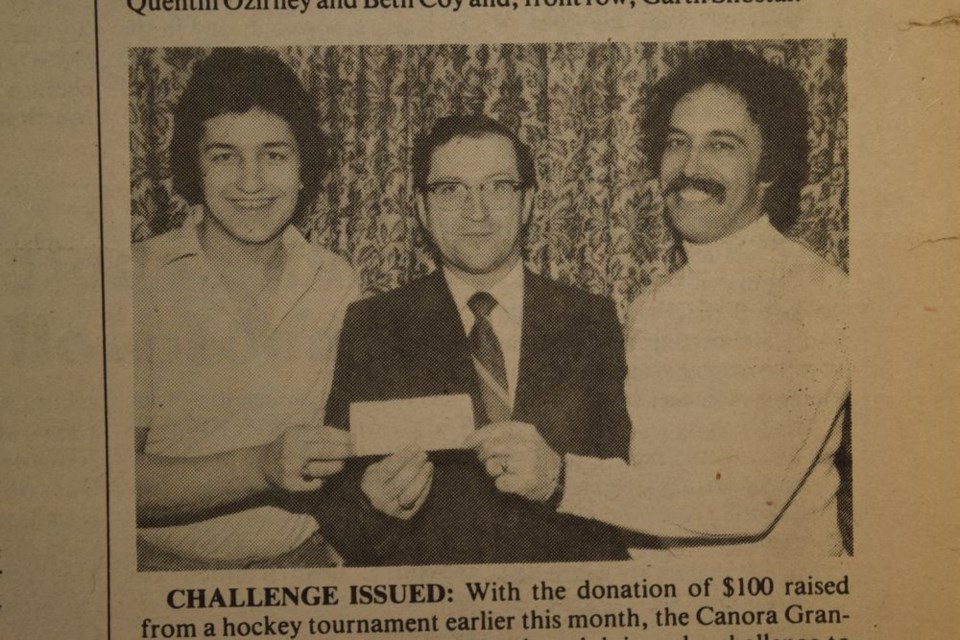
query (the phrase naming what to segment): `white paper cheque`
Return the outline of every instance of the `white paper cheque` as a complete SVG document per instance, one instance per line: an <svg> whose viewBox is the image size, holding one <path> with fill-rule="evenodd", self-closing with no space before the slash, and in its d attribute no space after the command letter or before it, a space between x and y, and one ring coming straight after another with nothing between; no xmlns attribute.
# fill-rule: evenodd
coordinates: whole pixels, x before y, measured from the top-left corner
<svg viewBox="0 0 960 640"><path fill-rule="evenodd" d="M433 396L395 400L352 403L350 409L350 426L355 454L359 456L388 454L396 452L411 444L415 444L426 451L461 449L464 440L474 429L474 419L472 401L468 394L444 396Z"/></svg>

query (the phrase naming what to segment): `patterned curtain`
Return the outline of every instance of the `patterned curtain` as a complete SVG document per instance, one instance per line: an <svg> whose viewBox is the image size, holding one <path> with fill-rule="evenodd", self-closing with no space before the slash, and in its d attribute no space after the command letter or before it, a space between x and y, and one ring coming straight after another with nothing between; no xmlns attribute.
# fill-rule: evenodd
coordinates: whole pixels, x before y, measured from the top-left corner
<svg viewBox="0 0 960 640"><path fill-rule="evenodd" d="M518 131L534 151L540 186L527 244L527 264L531 269L596 293L613 297L622 313L633 297L668 274L683 259L664 223L660 204L652 188L653 171L640 150L642 120L650 86L676 64L679 57L703 45L696 43L554 43L477 45L289 47L275 50L295 70L314 99L335 156L320 194L301 230L309 239L343 255L353 263L368 294L396 287L433 268L415 217L409 165L413 137L443 114L485 112ZM804 189L801 215L789 233L844 270L848 262L846 46L841 40L740 42L740 45L798 72L810 98L812 120L809 182ZM185 204L171 192L168 153L174 107L196 60L208 49L143 48L130 50L131 187L132 237L135 242L179 225L186 212Z"/></svg>

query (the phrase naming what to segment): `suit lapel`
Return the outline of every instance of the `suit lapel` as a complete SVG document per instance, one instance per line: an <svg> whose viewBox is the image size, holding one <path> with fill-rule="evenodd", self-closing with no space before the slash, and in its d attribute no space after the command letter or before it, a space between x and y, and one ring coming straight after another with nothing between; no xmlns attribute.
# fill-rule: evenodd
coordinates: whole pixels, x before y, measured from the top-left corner
<svg viewBox="0 0 960 640"><path fill-rule="evenodd" d="M549 386L556 370L553 364L553 354L564 349L569 349L573 346L559 342L559 330L562 325L554 308L554 302L541 279L526 271L523 307L523 319L517 388L515 396L513 415L516 420L530 422L535 416L530 415L533 403L540 397Z"/></svg>

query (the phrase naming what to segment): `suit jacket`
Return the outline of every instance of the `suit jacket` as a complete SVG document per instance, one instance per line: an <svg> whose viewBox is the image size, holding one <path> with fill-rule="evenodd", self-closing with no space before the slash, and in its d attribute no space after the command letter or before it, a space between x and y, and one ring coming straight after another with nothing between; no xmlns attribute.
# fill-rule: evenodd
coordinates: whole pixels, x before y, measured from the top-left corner
<svg viewBox="0 0 960 640"><path fill-rule="evenodd" d="M619 533L606 525L556 513L551 507L498 492L472 451L434 453L435 472L430 494L418 513L406 523L374 511L358 488L365 464L358 461L326 484L314 512L324 533L351 564L431 564L621 559L627 557ZM624 398L625 361L622 332L611 301L526 272L519 368L513 415L515 420L533 424L556 452L598 457L627 457L630 426ZM351 402L466 393L472 397L477 426L488 423L463 325L440 270L398 289L353 304L347 311L326 416L326 423L348 429Z"/></svg>

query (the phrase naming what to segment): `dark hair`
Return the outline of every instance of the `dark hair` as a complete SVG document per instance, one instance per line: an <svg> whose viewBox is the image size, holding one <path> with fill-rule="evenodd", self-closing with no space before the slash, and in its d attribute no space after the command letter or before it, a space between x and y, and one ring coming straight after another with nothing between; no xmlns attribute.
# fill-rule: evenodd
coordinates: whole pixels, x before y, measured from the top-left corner
<svg viewBox="0 0 960 640"><path fill-rule="evenodd" d="M484 114L449 115L438 119L429 132L416 138L412 153L413 188L417 191L425 190L433 152L441 146L458 137L478 138L490 135L502 136L510 140L514 148L520 182L524 188L536 187L536 172L533 158L530 148L522 142L512 130Z"/></svg>
<svg viewBox="0 0 960 640"><path fill-rule="evenodd" d="M653 87L645 122L644 152L659 172L672 113L677 102L685 96L707 85L719 85L740 95L746 103L747 111L760 130L763 142L763 150L760 167L760 179L772 183L765 196L764 207L775 227L783 231L794 221L799 211L800 191L806 180L809 149L807 97L797 78L788 70L765 60L761 56L721 43L708 45L701 53L687 59Z"/></svg>
<svg viewBox="0 0 960 640"><path fill-rule="evenodd" d="M195 63L192 74L174 111L174 124L170 150L170 159L173 189L192 205L204 202L202 179L199 166L199 144L204 132L204 121L225 113L245 113L253 108L259 108L283 118L289 125L299 148L302 189L299 195L295 218L302 216L318 192L324 167L324 144L318 125L318 116L309 96L292 70L275 55L267 52L236 49L216 49L208 56Z"/></svg>

